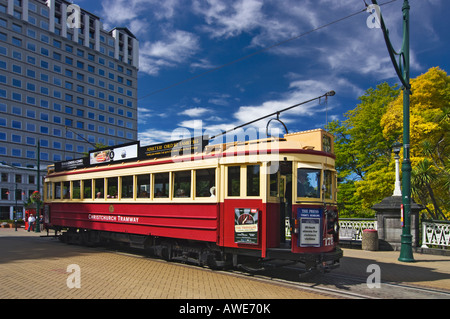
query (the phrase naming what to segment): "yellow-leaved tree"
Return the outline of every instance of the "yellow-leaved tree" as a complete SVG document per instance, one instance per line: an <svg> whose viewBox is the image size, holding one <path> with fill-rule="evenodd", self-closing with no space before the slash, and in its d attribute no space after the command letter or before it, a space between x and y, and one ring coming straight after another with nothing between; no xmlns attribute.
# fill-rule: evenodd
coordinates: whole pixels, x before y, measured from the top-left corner
<svg viewBox="0 0 450 319"><path fill-rule="evenodd" d="M436 67L421 75L411 81L412 92L410 106L410 136L412 171L412 194L415 200L425 207L430 217L434 219L448 219L450 215L450 112L450 78L445 71ZM390 104L382 118L380 123L383 128L383 134L386 139L401 141L403 132L403 96L401 93L396 100Z"/></svg>

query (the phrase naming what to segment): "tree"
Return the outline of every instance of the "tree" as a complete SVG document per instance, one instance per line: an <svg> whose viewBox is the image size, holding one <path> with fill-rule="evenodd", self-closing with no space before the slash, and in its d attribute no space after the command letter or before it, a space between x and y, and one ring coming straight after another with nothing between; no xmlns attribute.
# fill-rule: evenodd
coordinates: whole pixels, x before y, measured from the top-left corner
<svg viewBox="0 0 450 319"><path fill-rule="evenodd" d="M331 122L326 129L335 135L336 167L340 181L339 186L338 199L343 215L356 215L360 217L375 213L369 209L373 204L387 196L392 191L394 184L394 172L388 170L391 160L391 150L393 142L385 138L380 122L390 103L396 99L400 91L396 86L391 87L386 83L382 83L374 89L370 87L360 99L361 103L354 109L343 115L348 118L342 122L337 121Z"/></svg>
<svg viewBox="0 0 450 319"><path fill-rule="evenodd" d="M351 209L353 216L360 216L368 211L374 204L391 195L394 186L395 164L391 149L394 142L402 140L403 128L403 95L397 86L392 87L383 82L374 89L367 90L360 103L355 109L346 113L347 119L342 122L336 121L329 124L326 128L335 135L336 167L340 179L338 197L338 202L343 209L344 215ZM412 92L410 107L412 180L412 197L426 208L429 217L436 219L448 219L450 214L450 78L443 69L431 68L428 72L411 80Z"/></svg>
<svg viewBox="0 0 450 319"><path fill-rule="evenodd" d="M416 200L426 207L431 218L448 218L450 211L450 117L450 78L444 71L436 67L411 81L412 93L410 106L411 140L412 186L413 195ZM381 120L381 124L384 128L383 133L386 139L402 139L403 101L403 96L399 96L389 107Z"/></svg>

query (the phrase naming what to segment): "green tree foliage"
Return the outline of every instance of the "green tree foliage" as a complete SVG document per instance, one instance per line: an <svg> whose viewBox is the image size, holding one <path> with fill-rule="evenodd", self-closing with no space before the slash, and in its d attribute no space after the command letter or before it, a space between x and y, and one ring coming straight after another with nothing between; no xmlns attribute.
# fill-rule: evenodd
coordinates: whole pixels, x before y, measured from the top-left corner
<svg viewBox="0 0 450 319"><path fill-rule="evenodd" d="M428 72L411 81L412 91L410 112L411 132L412 189L415 200L426 207L429 217L436 219L448 219L450 215L450 107L450 78L445 71L438 68L431 68ZM386 113L382 118L381 123L384 128L383 132L386 138L402 138L402 132L398 122L402 122L402 113L403 97L399 96L397 100L392 103Z"/></svg>
<svg viewBox="0 0 450 319"><path fill-rule="evenodd" d="M343 215L363 217L374 213L369 209L377 200L386 197L393 189L394 173L390 174L388 169L391 158L391 150L393 142L386 139L383 135L383 129L380 124L381 118L386 111L390 103L396 99L400 92L397 86L391 87L386 83L378 85L376 89L370 88L360 99L361 103L354 109L345 114L346 120L342 122L336 121L330 123L327 128L335 137L336 166L340 180L338 198ZM379 187L386 184L386 179L392 180L392 185ZM384 171L382 175L377 173Z"/></svg>
<svg viewBox="0 0 450 319"><path fill-rule="evenodd" d="M327 128L335 137L336 167L340 178L338 198L342 214L357 217L366 216L372 206L393 193L395 174L395 164L392 151L393 142L402 141L403 121L403 93L398 87L384 83L366 91L360 99L361 103L354 109L345 114L346 120L342 122L336 121L329 124ZM426 73L411 81L412 91L410 110L411 133L412 191L414 200L426 207L429 217L436 219L448 218L450 211L450 88L450 77L443 71L438 68L432 68Z"/></svg>

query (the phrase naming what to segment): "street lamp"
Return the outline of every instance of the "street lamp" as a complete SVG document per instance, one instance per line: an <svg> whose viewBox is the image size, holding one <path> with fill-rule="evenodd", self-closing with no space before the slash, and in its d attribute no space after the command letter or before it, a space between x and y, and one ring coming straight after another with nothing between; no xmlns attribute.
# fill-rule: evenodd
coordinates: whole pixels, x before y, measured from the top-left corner
<svg viewBox="0 0 450 319"><path fill-rule="evenodd" d="M381 27L390 57L396 72L403 86L403 150L402 177L402 205L401 212L404 222L402 226L401 245L400 257L397 260L405 262L414 262L412 247L411 222L411 173L410 148L410 97L411 93L410 76L410 6L408 0L404 0L402 8L403 16L403 39L402 48L399 53L395 52L389 38L389 34L380 11L380 19ZM373 4L379 7L376 0L372 0ZM396 61L396 55L399 56L399 62Z"/></svg>
<svg viewBox="0 0 450 319"><path fill-rule="evenodd" d="M401 190L401 186L399 170L399 161L400 157L399 154L401 150L402 144L396 141L393 145L393 151L395 155L394 157L395 161L395 186L393 196L400 196L402 195Z"/></svg>
<svg viewBox="0 0 450 319"><path fill-rule="evenodd" d="M37 190L40 195L40 142L38 139L37 144ZM40 224L39 220L40 216L40 202L41 198L40 196L36 202L36 222L35 231L36 233L40 232Z"/></svg>

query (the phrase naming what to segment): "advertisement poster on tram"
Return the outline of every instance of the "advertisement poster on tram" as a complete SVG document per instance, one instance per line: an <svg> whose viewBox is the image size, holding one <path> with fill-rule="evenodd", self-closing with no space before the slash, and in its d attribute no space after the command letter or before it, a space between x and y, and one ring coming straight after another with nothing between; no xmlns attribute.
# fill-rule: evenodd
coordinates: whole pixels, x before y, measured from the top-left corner
<svg viewBox="0 0 450 319"><path fill-rule="evenodd" d="M133 143L118 145L120 146L112 147L107 149L93 150L89 152L89 165L103 164L122 161L132 160L137 159L138 156L139 142L133 142Z"/></svg>
<svg viewBox="0 0 450 319"><path fill-rule="evenodd" d="M321 231L322 219L322 209L310 208L298 208L297 217L299 220L300 230L299 228L298 246L303 247L320 247L322 239Z"/></svg>
<svg viewBox="0 0 450 319"><path fill-rule="evenodd" d="M235 243L258 244L258 209L244 208L235 208Z"/></svg>

